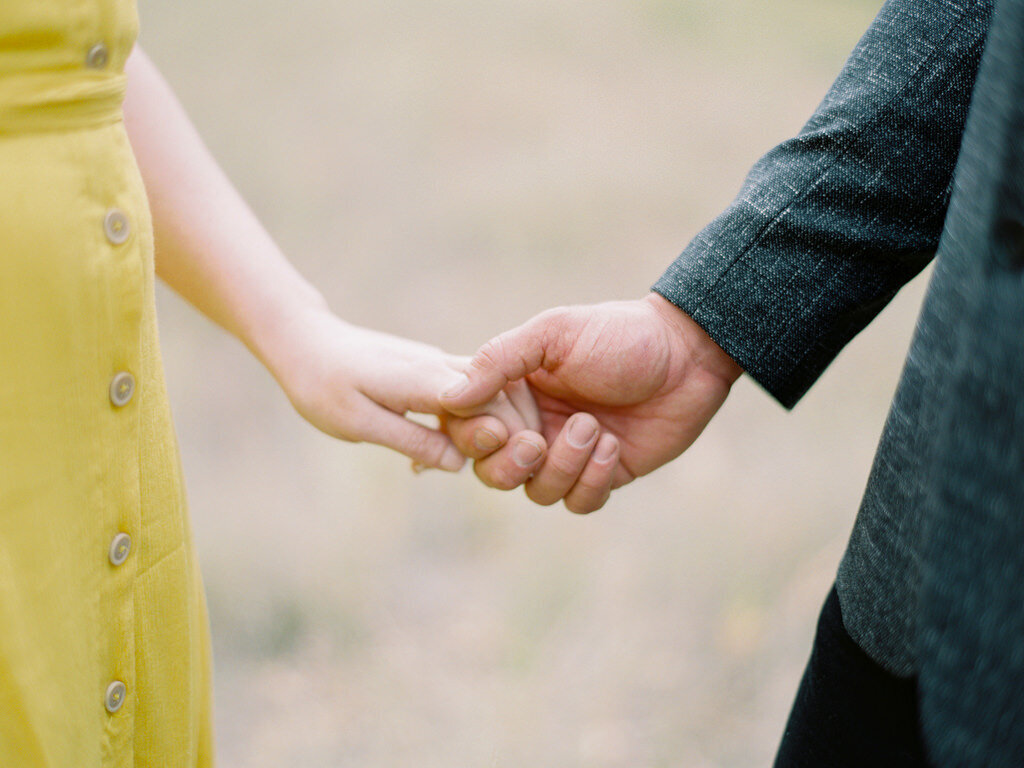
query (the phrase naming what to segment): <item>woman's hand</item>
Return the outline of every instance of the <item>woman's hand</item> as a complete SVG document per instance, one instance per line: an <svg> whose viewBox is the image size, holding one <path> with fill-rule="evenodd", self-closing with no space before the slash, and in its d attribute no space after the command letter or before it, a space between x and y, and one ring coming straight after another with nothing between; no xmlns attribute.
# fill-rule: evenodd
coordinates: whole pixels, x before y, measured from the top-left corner
<svg viewBox="0 0 1024 768"><path fill-rule="evenodd" d="M457 470L464 460L445 433L404 418L408 411L440 415L438 396L467 362L431 347L352 326L331 315L322 297L289 263L211 157L169 87L143 52L137 48L127 63L126 124L151 205L156 245L156 269L161 278L203 313L245 343L279 381L298 411L322 431L344 440L377 442L406 454L421 466ZM515 471L531 472L541 463L546 447L538 432L540 420L526 384L508 387L484 407L484 427L470 443L470 450L516 459ZM496 485L510 480L499 476Z"/></svg>
<svg viewBox="0 0 1024 768"><path fill-rule="evenodd" d="M435 347L347 324L325 308L315 307L282 323L274 333L274 351L262 356L298 412L314 426L333 437L353 442L368 441L394 449L412 458L415 465L457 471L465 459L442 429L431 428L406 417L409 412L441 416L438 394L458 378L469 362L467 358L450 355ZM541 419L528 387L522 382L501 391L487 406L477 440L485 443L478 448L491 452L514 440L501 451L516 451L533 467L540 466L547 446L538 432Z"/></svg>

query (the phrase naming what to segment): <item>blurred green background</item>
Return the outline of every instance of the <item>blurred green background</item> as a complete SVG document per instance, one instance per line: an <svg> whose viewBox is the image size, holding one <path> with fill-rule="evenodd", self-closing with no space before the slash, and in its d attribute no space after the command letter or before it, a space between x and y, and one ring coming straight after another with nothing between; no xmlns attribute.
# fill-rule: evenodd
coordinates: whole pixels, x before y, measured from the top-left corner
<svg viewBox="0 0 1024 768"><path fill-rule="evenodd" d="M413 476L405 459L378 448L337 443L305 425L245 350L165 290L159 296L163 345L214 630L218 742L222 766L559 766L752 766L769 764L810 646L814 624L851 526L922 294L920 278L839 359L806 399L789 415L746 379L699 442L677 462L617 493L603 511L584 519L479 486L472 474ZM692 236L731 199L753 160L797 130L813 109L880 4L875 0L452 0L355 3L336 0L141 0L142 42L164 70L213 150L290 257L346 319L464 352L548 306L641 296Z"/></svg>

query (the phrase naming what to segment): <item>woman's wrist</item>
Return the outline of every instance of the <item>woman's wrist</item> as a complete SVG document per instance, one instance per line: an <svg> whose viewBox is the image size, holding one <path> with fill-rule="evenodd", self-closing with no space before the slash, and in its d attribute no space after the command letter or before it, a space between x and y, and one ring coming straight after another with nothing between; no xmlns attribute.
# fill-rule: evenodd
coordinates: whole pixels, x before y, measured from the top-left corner
<svg viewBox="0 0 1024 768"><path fill-rule="evenodd" d="M339 332L348 326L332 313L324 297L311 286L306 285L289 301L276 301L267 306L257 308L251 325L245 330L243 341L277 381L287 390L295 373L308 363L307 349L311 340L327 322L335 326L335 331Z"/></svg>

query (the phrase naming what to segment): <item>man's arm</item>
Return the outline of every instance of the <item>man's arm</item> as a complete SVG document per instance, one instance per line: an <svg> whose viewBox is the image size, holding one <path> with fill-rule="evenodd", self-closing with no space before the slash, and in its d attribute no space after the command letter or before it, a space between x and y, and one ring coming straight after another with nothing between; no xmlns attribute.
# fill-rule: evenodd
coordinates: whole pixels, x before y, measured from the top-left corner
<svg viewBox="0 0 1024 768"><path fill-rule="evenodd" d="M963 129L992 9L992 0L889 0L857 46L821 105L800 133L767 153L751 170L742 189L730 207L697 236L654 286L654 290L685 311L748 373L784 405L792 408L838 353L934 255L942 229Z"/></svg>
<svg viewBox="0 0 1024 768"><path fill-rule="evenodd" d="M575 512L601 507L606 497L594 489L598 483L618 484L668 461L692 443L720 405L741 368L790 408L838 353L930 259L937 247L966 115L991 12L992 0L890 0L881 10L815 114L798 136L776 147L754 166L734 204L697 236L653 288L682 311L676 323L662 307L654 314L636 301L636 313L618 304L549 311L486 344L472 361L467 387L441 400L445 407L464 418L448 421L455 443L477 459L476 472L488 484L507 488L530 477L500 455L472 451L473 412L506 379L526 376L539 396L550 454L526 487L530 497L547 503L570 497ZM624 314L663 348L647 351L654 360L668 353L677 393L653 387L658 396L623 404L613 385L625 367L637 388L653 383L660 370L636 362L635 348L609 332L600 337L601 349L566 355L591 327L613 329ZM595 439L586 450L573 449L561 432L572 409L597 414L603 433L615 436L621 448L614 475L594 457ZM712 360L726 375L711 375L697 358L699 349L704 361ZM683 343L667 340L673 328Z"/></svg>

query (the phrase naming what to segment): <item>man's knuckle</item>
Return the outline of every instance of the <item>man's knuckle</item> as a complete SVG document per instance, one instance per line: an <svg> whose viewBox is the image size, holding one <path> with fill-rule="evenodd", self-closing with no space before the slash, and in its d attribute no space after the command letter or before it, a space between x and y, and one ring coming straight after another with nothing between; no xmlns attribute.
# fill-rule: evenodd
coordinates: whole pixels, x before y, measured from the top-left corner
<svg viewBox="0 0 1024 768"><path fill-rule="evenodd" d="M560 479L568 479L576 477L579 473L581 469L578 456L567 456L554 452L548 456L546 469Z"/></svg>
<svg viewBox="0 0 1024 768"><path fill-rule="evenodd" d="M578 498L570 497L565 500L565 505L568 510L574 514L581 515L589 514L593 509L589 504Z"/></svg>
<svg viewBox="0 0 1024 768"><path fill-rule="evenodd" d="M589 477L584 474L577 482L577 488L581 491L586 493L591 496L598 496L604 493L608 482L608 478Z"/></svg>
<svg viewBox="0 0 1024 768"><path fill-rule="evenodd" d="M501 362L504 358L504 342L500 336L488 342L482 346L474 357L473 361L473 365L478 368L484 369L489 368L500 368Z"/></svg>
<svg viewBox="0 0 1024 768"><path fill-rule="evenodd" d="M465 429L463 425L455 425L449 424L446 431L449 437L458 450L463 453L468 455L473 449L473 431Z"/></svg>
<svg viewBox="0 0 1024 768"><path fill-rule="evenodd" d="M562 496L552 489L547 487L528 483L525 489L526 494L529 499L536 504L542 506L550 506L556 503Z"/></svg>
<svg viewBox="0 0 1024 768"><path fill-rule="evenodd" d="M474 472L480 480L490 487L500 490L508 491L513 489L519 485L519 481L511 475L508 469L499 465L488 465L477 462L474 466Z"/></svg>

